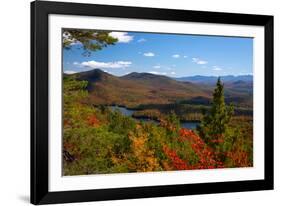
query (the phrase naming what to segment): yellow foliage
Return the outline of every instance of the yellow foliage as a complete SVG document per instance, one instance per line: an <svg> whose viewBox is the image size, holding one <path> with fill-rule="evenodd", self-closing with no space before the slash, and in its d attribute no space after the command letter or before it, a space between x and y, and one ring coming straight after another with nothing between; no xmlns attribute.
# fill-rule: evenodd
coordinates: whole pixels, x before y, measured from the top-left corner
<svg viewBox="0 0 281 206"><path fill-rule="evenodd" d="M148 140L148 134L144 132L143 131L140 125L137 125L136 131L134 134L130 133L129 136L132 142L131 147L132 152L135 160L136 161L133 165L133 169L139 172L153 171L158 170L159 166L158 160L154 157L154 152L147 147L146 143Z"/></svg>
<svg viewBox="0 0 281 206"><path fill-rule="evenodd" d="M154 155L154 151L148 148L147 144L148 138L148 134L142 130L142 129L141 125L137 125L135 130L133 133L133 131L129 133L129 137L131 141L131 153L129 154L123 154L122 156L118 156L118 157L113 155L111 159L114 164L126 164L130 170L131 171L142 172L155 171L159 170L160 166L158 161L155 157Z"/></svg>

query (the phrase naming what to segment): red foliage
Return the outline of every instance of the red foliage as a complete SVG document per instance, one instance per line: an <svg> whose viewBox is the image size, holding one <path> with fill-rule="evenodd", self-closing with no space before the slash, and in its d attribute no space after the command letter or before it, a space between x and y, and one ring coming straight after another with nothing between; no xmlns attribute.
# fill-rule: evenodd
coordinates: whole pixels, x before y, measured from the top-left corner
<svg viewBox="0 0 281 206"><path fill-rule="evenodd" d="M99 126L100 122L96 117L95 115L90 115L92 116L88 116L87 121L88 125L91 126Z"/></svg>
<svg viewBox="0 0 281 206"><path fill-rule="evenodd" d="M185 162L179 157L175 151L170 149L166 146L163 146L163 150L166 155L168 156L171 161L174 168L178 170L188 170L189 168Z"/></svg>
<svg viewBox="0 0 281 206"><path fill-rule="evenodd" d="M224 167L222 162L216 160L216 156L217 156L213 150L205 144L203 140L191 130L190 130L183 128L179 130L179 141L188 141L192 144L191 145L192 148L199 158L199 160L197 164L190 167L192 169L205 169L222 168Z"/></svg>

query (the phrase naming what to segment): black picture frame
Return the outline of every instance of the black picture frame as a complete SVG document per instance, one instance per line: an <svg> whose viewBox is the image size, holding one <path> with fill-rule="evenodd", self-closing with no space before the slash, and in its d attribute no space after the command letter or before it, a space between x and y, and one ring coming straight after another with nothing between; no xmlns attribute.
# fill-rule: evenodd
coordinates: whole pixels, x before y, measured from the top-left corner
<svg viewBox="0 0 281 206"><path fill-rule="evenodd" d="M35 1L31 3L31 183L31 203L36 204L66 203L70 202L93 201L122 199L187 195L219 193L261 190L272 190L274 185L273 176L273 96L273 16L242 14L210 12L164 9L100 5L73 3ZM48 14L80 15L85 16L94 16L161 20L199 22L225 24L250 25L264 26L265 30L265 46L264 52L265 62L264 66L265 72L265 118L264 122L265 128L265 145L264 149L265 153L265 178L262 180L238 181L211 183L187 184L125 188L63 191L59 192L49 192L48 187L48 116L49 106L48 87Z"/></svg>

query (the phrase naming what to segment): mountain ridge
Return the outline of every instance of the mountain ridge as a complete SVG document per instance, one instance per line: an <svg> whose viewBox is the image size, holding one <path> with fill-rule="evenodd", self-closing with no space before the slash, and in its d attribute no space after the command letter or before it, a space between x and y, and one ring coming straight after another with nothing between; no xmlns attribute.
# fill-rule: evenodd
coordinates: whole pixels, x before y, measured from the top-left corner
<svg viewBox="0 0 281 206"><path fill-rule="evenodd" d="M209 76L197 75L193 75L195 76L190 76L174 78L178 81L187 81L195 83L199 83L206 84L214 83L217 81L218 77L219 76ZM253 75L225 75L220 77L223 82L233 82L240 81L249 82L253 82Z"/></svg>
<svg viewBox="0 0 281 206"><path fill-rule="evenodd" d="M164 75L157 74L153 74L148 72L131 72L131 73L120 76L116 76L100 69L91 69L93 70L84 71L71 74L64 73L64 75L87 75L92 74L107 75L124 79L141 79L145 78L150 79L158 78L169 79L173 79L177 81L184 82L188 81L193 82L212 82L216 81L220 77L222 81L234 82L237 81L253 81L253 75L248 74L246 75L224 75L220 76L206 75L197 75L178 77L171 77Z"/></svg>
<svg viewBox="0 0 281 206"><path fill-rule="evenodd" d="M99 69L89 70L89 71L72 74L67 74L74 77L78 80L85 80L89 82L87 88L90 95L90 99L93 104L118 105L125 105L128 107L135 107L142 104L168 104L180 101L190 101L190 100L198 102L198 98L204 102L212 97L212 95L215 84L188 81L178 81L172 78L162 75L134 72L120 77L110 74ZM249 95L252 96L252 83L241 80L231 81L225 83L225 95L227 99L234 100L247 105L251 105L253 103L248 100Z"/></svg>
<svg viewBox="0 0 281 206"><path fill-rule="evenodd" d="M166 104L175 102L180 99L189 99L197 96L210 97L210 93L208 90L204 89L197 85L190 83L179 82L171 78L166 76L147 73L131 73L131 74L119 77L115 76L98 69L85 72L70 74L68 75L74 77L78 80L84 80L88 81L88 90L90 94L91 100L94 104L114 104L131 106L135 106L141 104Z"/></svg>

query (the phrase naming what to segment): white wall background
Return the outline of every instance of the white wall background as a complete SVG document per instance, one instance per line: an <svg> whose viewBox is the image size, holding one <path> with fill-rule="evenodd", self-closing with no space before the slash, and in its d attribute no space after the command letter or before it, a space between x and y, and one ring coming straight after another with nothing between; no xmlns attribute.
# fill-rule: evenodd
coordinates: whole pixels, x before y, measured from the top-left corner
<svg viewBox="0 0 281 206"><path fill-rule="evenodd" d="M29 205L29 135L29 118L30 62L30 13L29 4L30 0L16 0L10 1L1 1L0 14L0 95L0 205ZM243 205L277 205L281 200L281 165L280 161L281 151L279 148L281 131L280 122L281 124L281 95L278 91L281 89L280 72L281 62L279 56L281 53L281 18L280 7L277 0L257 0L253 1L237 0L228 1L222 0L192 0L188 1L180 0L136 0L132 1L128 0L78 0L76 1L91 3L148 7L171 8L177 9L200 10L242 13L263 14L275 15L275 18L275 100L275 191L270 191L250 192L176 197L113 201L89 203L69 204L70 205L122 205L127 206L136 205L194 205L198 206L203 205L226 205L230 206Z"/></svg>

